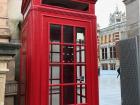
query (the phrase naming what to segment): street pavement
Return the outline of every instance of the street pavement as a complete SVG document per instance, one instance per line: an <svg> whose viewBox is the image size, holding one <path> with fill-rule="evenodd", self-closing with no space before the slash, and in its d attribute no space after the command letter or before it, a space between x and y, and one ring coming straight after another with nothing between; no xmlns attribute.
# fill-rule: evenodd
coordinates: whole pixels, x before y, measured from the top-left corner
<svg viewBox="0 0 140 105"><path fill-rule="evenodd" d="M120 83L120 78L121 77L117 78L118 73L117 75L117 71L113 71L111 70L107 71L105 70L101 70L99 78L99 101L100 105L121 105L121 98Z"/></svg>

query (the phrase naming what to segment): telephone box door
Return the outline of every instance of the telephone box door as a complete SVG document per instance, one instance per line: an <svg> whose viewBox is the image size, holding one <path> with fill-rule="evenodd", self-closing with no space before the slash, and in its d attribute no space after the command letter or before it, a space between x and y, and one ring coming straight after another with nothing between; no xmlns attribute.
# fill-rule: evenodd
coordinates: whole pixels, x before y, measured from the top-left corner
<svg viewBox="0 0 140 105"><path fill-rule="evenodd" d="M90 58L88 58L88 54L87 47L91 47L88 43L88 37L90 37L89 30L89 23L80 21L69 20L65 19L65 20L61 19L51 18L52 19L47 18L45 24L47 27L46 34L48 37L49 53L48 76L48 95L49 93L48 101L49 105L92 105L88 103L90 103L91 99L90 101L92 91L91 90L91 79L90 75L89 75L92 69L90 69L89 64Z"/></svg>

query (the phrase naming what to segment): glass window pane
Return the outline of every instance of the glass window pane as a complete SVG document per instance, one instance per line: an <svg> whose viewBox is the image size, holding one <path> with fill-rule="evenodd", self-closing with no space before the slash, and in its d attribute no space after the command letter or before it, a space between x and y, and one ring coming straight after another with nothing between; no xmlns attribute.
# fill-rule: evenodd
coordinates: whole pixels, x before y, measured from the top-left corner
<svg viewBox="0 0 140 105"><path fill-rule="evenodd" d="M77 88L77 103L79 104L82 103L80 104L86 103L86 89L85 85L78 85Z"/></svg>
<svg viewBox="0 0 140 105"><path fill-rule="evenodd" d="M74 62L74 47L72 46L64 46L63 49L63 62L67 63L71 63Z"/></svg>
<svg viewBox="0 0 140 105"><path fill-rule="evenodd" d="M73 43L74 42L73 39L73 27L71 26L64 26L64 34L63 39L64 37L64 43Z"/></svg>
<svg viewBox="0 0 140 105"><path fill-rule="evenodd" d="M50 38L51 42L60 42L61 38L61 26L60 25L52 24L50 26Z"/></svg>
<svg viewBox="0 0 140 105"><path fill-rule="evenodd" d="M49 105L60 105L60 87L58 86L52 86L54 87L50 87L49 90Z"/></svg>
<svg viewBox="0 0 140 105"><path fill-rule="evenodd" d="M59 94L56 94L52 95L52 105L60 105L60 95Z"/></svg>
<svg viewBox="0 0 140 105"><path fill-rule="evenodd" d="M50 61L53 62L60 62L60 45L50 45Z"/></svg>
<svg viewBox="0 0 140 105"><path fill-rule="evenodd" d="M76 28L76 42L79 44L84 44L85 42L85 29L83 28Z"/></svg>
<svg viewBox="0 0 140 105"><path fill-rule="evenodd" d="M77 46L76 49L77 57L76 55L77 58L77 62L85 62L85 47L83 46Z"/></svg>
<svg viewBox="0 0 140 105"><path fill-rule="evenodd" d="M51 66L49 72L49 83L52 84L59 84L60 82L60 67L58 66Z"/></svg>
<svg viewBox="0 0 140 105"><path fill-rule="evenodd" d="M64 65L63 72L64 72L63 77L64 81L63 79L64 83L74 83L74 66L72 65Z"/></svg>
<svg viewBox="0 0 140 105"><path fill-rule="evenodd" d="M60 62L60 54L56 53L52 53L50 56L51 62Z"/></svg>
<svg viewBox="0 0 140 105"><path fill-rule="evenodd" d="M77 66L77 83L85 83L86 75L85 70L85 66Z"/></svg>
<svg viewBox="0 0 140 105"><path fill-rule="evenodd" d="M70 86L64 86L63 94L64 92L63 97L64 101L64 105L69 105L74 104L74 92L75 94L74 90L74 86L72 85L68 85Z"/></svg>
<svg viewBox="0 0 140 105"><path fill-rule="evenodd" d="M59 45L54 44L50 45L50 51L53 52L60 52L60 45Z"/></svg>
<svg viewBox="0 0 140 105"><path fill-rule="evenodd" d="M49 94L60 94L60 86L50 86L49 89Z"/></svg>

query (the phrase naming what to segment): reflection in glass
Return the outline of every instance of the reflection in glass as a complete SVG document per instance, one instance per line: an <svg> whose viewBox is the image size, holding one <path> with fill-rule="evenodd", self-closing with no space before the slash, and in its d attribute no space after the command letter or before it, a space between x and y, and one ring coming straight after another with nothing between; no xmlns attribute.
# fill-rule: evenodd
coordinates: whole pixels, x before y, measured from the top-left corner
<svg viewBox="0 0 140 105"><path fill-rule="evenodd" d="M66 63L70 63L74 62L74 47L72 46L64 46L63 49L63 61Z"/></svg>
<svg viewBox="0 0 140 105"><path fill-rule="evenodd" d="M78 104L82 103L86 103L86 90L85 85L78 85L77 88L77 102Z"/></svg>
<svg viewBox="0 0 140 105"><path fill-rule="evenodd" d="M49 105L60 105L60 87L58 86L53 86L49 87Z"/></svg>
<svg viewBox="0 0 140 105"><path fill-rule="evenodd" d="M64 26L64 34L63 39L64 37L64 43L73 43L73 27L71 26Z"/></svg>
<svg viewBox="0 0 140 105"><path fill-rule="evenodd" d="M61 38L61 26L60 25L52 24L50 26L50 38L51 42L60 42Z"/></svg>
<svg viewBox="0 0 140 105"><path fill-rule="evenodd" d="M64 93L63 97L64 101L63 99L64 103L63 101L64 105L71 105L72 104L73 105L74 103L74 92L75 94L74 90L74 86L72 85L67 85L69 86L64 86L64 88L63 93Z"/></svg>
<svg viewBox="0 0 140 105"><path fill-rule="evenodd" d="M76 40L77 44L84 44L85 42L85 29L83 28L76 28Z"/></svg>
<svg viewBox="0 0 140 105"><path fill-rule="evenodd" d="M53 62L60 62L60 45L50 45L50 61Z"/></svg>
<svg viewBox="0 0 140 105"><path fill-rule="evenodd" d="M59 84L60 82L60 67L58 66L50 66L49 75L49 83L52 84Z"/></svg>
<svg viewBox="0 0 140 105"><path fill-rule="evenodd" d="M64 74L63 75L64 83L74 83L74 66L72 65L64 65L63 69L64 71L63 70Z"/></svg>
<svg viewBox="0 0 140 105"><path fill-rule="evenodd" d="M77 66L77 83L85 83L85 78L86 80L85 73L85 66Z"/></svg>
<svg viewBox="0 0 140 105"><path fill-rule="evenodd" d="M77 62L85 62L85 47L83 46L77 46L76 48L76 52L77 56L76 54L77 60Z"/></svg>

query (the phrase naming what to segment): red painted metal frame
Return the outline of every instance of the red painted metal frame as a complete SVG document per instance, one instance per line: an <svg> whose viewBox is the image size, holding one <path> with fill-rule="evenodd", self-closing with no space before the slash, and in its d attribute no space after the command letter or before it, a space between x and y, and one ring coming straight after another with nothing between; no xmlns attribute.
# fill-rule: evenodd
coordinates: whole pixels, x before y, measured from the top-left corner
<svg viewBox="0 0 140 105"><path fill-rule="evenodd" d="M31 1L27 0L23 0L22 8L22 12L24 16L24 20L22 28L21 37L21 41L22 45L20 53L21 58L20 63L21 63L20 70L20 83L19 92L20 90L19 99L20 97L19 105L48 105L49 93L49 76L48 78L49 72L49 64L51 64L49 61L49 43L50 45L49 38L49 29L50 31L49 24L51 23L64 25L68 25L76 27L84 27L86 30L86 48L86 71L87 99L87 104L72 104L75 105L99 105L98 98L98 82L97 61L96 30L96 19L94 9L95 5L95 1L91 2L92 1L87 1L89 4L89 11L85 12L86 11L79 11L68 9L50 6L48 5L42 5L40 0L35 0ZM86 2L86 0L82 0L82 2ZM31 3L31 7L28 7L30 3ZM76 61L74 61L74 65L76 65ZM62 85L69 85L67 84L59 84ZM61 34L61 36L61 41L63 38ZM63 52L63 50L61 47L61 51ZM65 63L61 63L61 67L63 64ZM70 84L71 86L73 84L71 82ZM75 96L74 100L77 100ZM61 77L63 73L62 71L61 75ZM75 48L74 46L74 50L76 50ZM72 45L76 46L75 44ZM73 85L74 86L76 87L76 85ZM63 33L63 28L62 31ZM75 53L74 56L76 55ZM25 67L23 66L26 65Z"/></svg>

